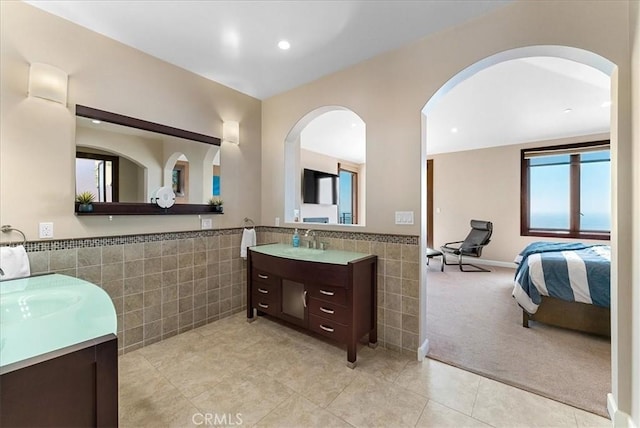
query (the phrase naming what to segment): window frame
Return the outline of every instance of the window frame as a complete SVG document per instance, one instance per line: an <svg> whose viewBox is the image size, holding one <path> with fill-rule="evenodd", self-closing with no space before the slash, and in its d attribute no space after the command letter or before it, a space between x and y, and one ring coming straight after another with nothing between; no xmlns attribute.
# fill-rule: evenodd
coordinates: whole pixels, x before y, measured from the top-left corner
<svg viewBox="0 0 640 428"><path fill-rule="evenodd" d="M111 162L112 180L111 195L112 201L108 203L119 202L119 157L100 153L96 153L80 151L76 151L76 158L96 160L106 162ZM106 201L106 193L102 196ZM106 192L106 187L105 187L104 191Z"/></svg>
<svg viewBox="0 0 640 428"><path fill-rule="evenodd" d="M345 163L339 162L337 168L339 177L341 171L348 172L352 174L352 196L351 194L352 202L351 206L352 210L352 221L350 225L358 225L358 216L359 206L358 202L359 190L359 168ZM338 223L341 224L347 224L345 223L339 223L341 221L338 214Z"/></svg>
<svg viewBox="0 0 640 428"><path fill-rule="evenodd" d="M610 240L611 232L587 231L580 231L580 175L581 169L579 152L599 146L606 146L610 149L610 140L601 140L581 143L521 149L521 157L520 222L520 236L529 236L563 238L572 238L602 240ZM545 229L531 229L530 224L530 162L526 155L537 152L549 152L549 155L566 153L570 154L570 219L569 230ZM572 151L579 153L567 153Z"/></svg>

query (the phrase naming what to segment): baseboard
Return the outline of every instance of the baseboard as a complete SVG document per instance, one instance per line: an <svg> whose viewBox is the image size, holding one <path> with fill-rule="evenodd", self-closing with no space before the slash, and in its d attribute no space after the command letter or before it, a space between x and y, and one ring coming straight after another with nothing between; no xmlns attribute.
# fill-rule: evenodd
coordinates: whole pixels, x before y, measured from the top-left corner
<svg viewBox="0 0 640 428"><path fill-rule="evenodd" d="M607 396L607 409L614 428L638 428L630 416L626 413L619 410L613 394L609 393Z"/></svg>
<svg viewBox="0 0 640 428"><path fill-rule="evenodd" d="M463 257L463 262L466 263L494 266L501 267L510 268L515 270L516 266L515 262L507 262L491 260L487 259L467 257Z"/></svg>
<svg viewBox="0 0 640 428"><path fill-rule="evenodd" d="M430 340L426 339L425 340L422 344L417 350L417 357L418 361L423 361L427 354L429 349L429 341Z"/></svg>

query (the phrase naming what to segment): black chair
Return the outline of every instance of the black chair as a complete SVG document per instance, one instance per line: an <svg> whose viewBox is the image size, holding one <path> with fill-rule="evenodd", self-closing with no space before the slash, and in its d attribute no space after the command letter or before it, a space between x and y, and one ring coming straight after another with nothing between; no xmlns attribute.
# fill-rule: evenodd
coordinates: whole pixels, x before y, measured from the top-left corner
<svg viewBox="0 0 640 428"><path fill-rule="evenodd" d="M468 263L462 263L463 256L480 257L484 247L489 244L493 228L492 223L488 221L472 220L470 222L471 230L464 241L457 241L445 243L441 248L443 255L443 263L446 265L458 265L461 271L466 272L490 272L490 270ZM458 255L458 263L447 263L446 256L448 254ZM470 266L474 268L465 270L462 266Z"/></svg>

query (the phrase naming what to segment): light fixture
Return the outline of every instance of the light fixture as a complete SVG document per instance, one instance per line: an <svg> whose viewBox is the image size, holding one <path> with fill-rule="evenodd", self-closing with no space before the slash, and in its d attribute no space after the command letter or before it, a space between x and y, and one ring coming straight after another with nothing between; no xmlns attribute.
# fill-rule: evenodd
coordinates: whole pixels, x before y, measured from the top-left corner
<svg viewBox="0 0 640 428"><path fill-rule="evenodd" d="M291 46L289 42L285 40L282 40L278 42L278 47L282 50L286 50L290 49Z"/></svg>
<svg viewBox="0 0 640 428"><path fill-rule="evenodd" d="M574 110L571 108L567 108L562 112L566 114L566 113L570 113Z"/></svg>
<svg viewBox="0 0 640 428"><path fill-rule="evenodd" d="M458 128L454 127L453 126L450 130L451 133L458 133Z"/></svg>
<svg viewBox="0 0 640 428"><path fill-rule="evenodd" d="M67 102L67 89L68 75L63 71L51 65L40 63L31 63L30 68L28 96L42 98L62 104L66 106Z"/></svg>
<svg viewBox="0 0 640 428"><path fill-rule="evenodd" d="M100 120L94 119L93 118L92 123L96 124L100 124L101 122Z"/></svg>
<svg viewBox="0 0 640 428"><path fill-rule="evenodd" d="M601 104L601 107L606 108L611 106L612 104L612 102L610 101L606 101Z"/></svg>
<svg viewBox="0 0 640 428"><path fill-rule="evenodd" d="M236 121L224 121L223 124L223 142L226 142L238 145L239 143L239 123Z"/></svg>

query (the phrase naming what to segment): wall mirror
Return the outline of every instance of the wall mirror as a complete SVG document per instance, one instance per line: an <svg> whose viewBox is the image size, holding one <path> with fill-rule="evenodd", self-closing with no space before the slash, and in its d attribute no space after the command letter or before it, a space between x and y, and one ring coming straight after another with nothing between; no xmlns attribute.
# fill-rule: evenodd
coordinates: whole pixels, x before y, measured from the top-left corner
<svg viewBox="0 0 640 428"><path fill-rule="evenodd" d="M75 193L90 192L95 196L93 214L195 214L212 211L207 202L211 197L220 197L220 138L213 137L88 107L76 105L76 142ZM169 208L162 209L152 202L158 189L169 186L175 194L175 204Z"/></svg>
<svg viewBox="0 0 640 428"><path fill-rule="evenodd" d="M319 223L353 225L365 225L366 143L366 127L364 122L354 111L338 106L327 106L314 110L299 121L289 134L285 143L285 218L287 222Z"/></svg>

